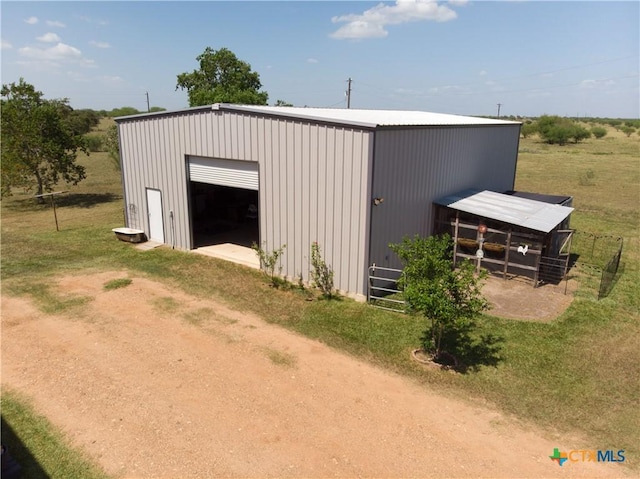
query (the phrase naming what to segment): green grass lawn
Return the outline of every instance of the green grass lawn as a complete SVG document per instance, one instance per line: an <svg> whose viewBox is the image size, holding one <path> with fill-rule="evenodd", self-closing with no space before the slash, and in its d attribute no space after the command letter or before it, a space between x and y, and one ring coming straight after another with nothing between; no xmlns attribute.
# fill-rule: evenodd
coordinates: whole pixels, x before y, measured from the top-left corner
<svg viewBox="0 0 640 479"><path fill-rule="evenodd" d="M120 177L104 152L80 160L87 167L88 179L57 200L60 231L56 232L51 207L36 204L26 193L2 201L2 277L4 294L31 295L48 313L83 307L81 298L71 300L58 297L48 286L51 275L122 269L160 281L195 295L217 299L238 310L253 312L261 317L408 376L446 394L491 404L511 415L549 429L582 437L576 446L589 449L625 449L629 464L637 463L640 431L639 384L640 371L639 326L640 137L628 138L611 130L606 138L558 147L544 144L533 138L521 139L516 189L551 194L566 194L575 197L572 227L588 231L625 237L622 273L610 295L599 302L593 294L579 294L565 314L548 324L506 320L486 315L481 319L481 331L502 337L501 363L494 367L482 367L466 374L423 369L410 359L410 351L419 345L419 339L426 326L422 319L384 311L345 299L307 301L307 293L298 289L278 290L269 287L262 273L218 260L164 248L141 253L125 243L116 240L110 228L123 225ZM3 408L2 416L20 438L30 434L16 419L13 412ZM61 474L55 477L75 477Z"/></svg>

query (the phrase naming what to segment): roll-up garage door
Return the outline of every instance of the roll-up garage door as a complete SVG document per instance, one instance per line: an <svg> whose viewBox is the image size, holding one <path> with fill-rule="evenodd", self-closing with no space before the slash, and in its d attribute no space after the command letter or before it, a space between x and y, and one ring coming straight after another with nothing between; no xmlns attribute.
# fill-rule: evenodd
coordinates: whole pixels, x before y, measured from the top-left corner
<svg viewBox="0 0 640 479"><path fill-rule="evenodd" d="M230 160L213 158L193 157L192 155L189 159L189 175L191 181L223 186L233 187L258 191L259 187L258 162Z"/></svg>

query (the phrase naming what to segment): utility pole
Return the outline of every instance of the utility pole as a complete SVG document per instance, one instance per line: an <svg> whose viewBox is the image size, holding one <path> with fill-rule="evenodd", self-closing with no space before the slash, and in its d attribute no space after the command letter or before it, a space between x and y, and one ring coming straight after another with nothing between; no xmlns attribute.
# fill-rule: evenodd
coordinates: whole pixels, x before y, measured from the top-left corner
<svg viewBox="0 0 640 479"><path fill-rule="evenodd" d="M352 79L350 78L347 80L348 84L348 88L346 92L347 100L347 109L351 108L350 107L351 91L351 87Z"/></svg>
<svg viewBox="0 0 640 479"><path fill-rule="evenodd" d="M498 119L500 116L500 109L502 105L503 104L499 103L496 105L498 106L497 115Z"/></svg>
<svg viewBox="0 0 640 479"><path fill-rule="evenodd" d="M148 112L150 112L150 109L149 96L148 92L144 92L146 93L146 97L147 103Z"/></svg>

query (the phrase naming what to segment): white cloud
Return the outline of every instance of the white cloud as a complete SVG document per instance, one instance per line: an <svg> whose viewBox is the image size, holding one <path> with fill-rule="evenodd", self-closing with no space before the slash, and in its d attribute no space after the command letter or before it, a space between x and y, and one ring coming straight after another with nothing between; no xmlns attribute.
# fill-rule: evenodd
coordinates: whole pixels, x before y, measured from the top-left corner
<svg viewBox="0 0 640 479"><path fill-rule="evenodd" d="M479 75L482 76L486 76L488 74L487 71L483 70L479 72Z"/></svg>
<svg viewBox="0 0 640 479"><path fill-rule="evenodd" d="M83 73L72 71L67 71L66 73L68 77L72 80L76 82L89 82L90 80Z"/></svg>
<svg viewBox="0 0 640 479"><path fill-rule="evenodd" d="M590 89L600 87L609 87L617 84L613 79L595 80L591 79L580 81L579 88Z"/></svg>
<svg viewBox="0 0 640 479"><path fill-rule="evenodd" d="M431 21L444 22L452 20L457 17L456 13L447 6L438 4L436 0L396 0L394 6L382 3L360 14L350 14L332 17L332 23L347 23L329 35L333 38L343 39L383 38L387 36L389 32L384 28L389 25L396 25L416 21Z"/></svg>
<svg viewBox="0 0 640 479"><path fill-rule="evenodd" d="M124 79L119 76L103 76L99 79L104 83L114 85L116 84L120 84L124 82Z"/></svg>
<svg viewBox="0 0 640 479"><path fill-rule="evenodd" d="M317 64L318 62L318 60L314 58L308 58L307 61L307 63Z"/></svg>
<svg viewBox="0 0 640 479"><path fill-rule="evenodd" d="M98 48L102 48L104 49L109 48L111 47L109 43L105 42L93 41L94 40L90 41L90 44Z"/></svg>
<svg viewBox="0 0 640 479"><path fill-rule="evenodd" d="M48 26L61 28L65 28L67 26L63 23L58 21L49 20L45 20L47 21L45 22Z"/></svg>
<svg viewBox="0 0 640 479"><path fill-rule="evenodd" d="M107 25L110 23L108 21L99 19L100 20L96 20L88 16L80 15L76 15L76 18L87 23L94 23L103 26Z"/></svg>
<svg viewBox="0 0 640 479"><path fill-rule="evenodd" d="M414 95L412 96L419 95L423 95L423 92L418 90L413 89L401 88L398 88L394 89L394 92L401 95Z"/></svg>
<svg viewBox="0 0 640 479"><path fill-rule="evenodd" d="M580 84L579 86L582 88L593 88L597 86L598 82L597 80L583 80Z"/></svg>
<svg viewBox="0 0 640 479"><path fill-rule="evenodd" d="M60 42L61 40L59 36L57 34L53 33L47 33L37 38L38 41L48 43L53 43Z"/></svg>
<svg viewBox="0 0 640 479"><path fill-rule="evenodd" d="M6 42L3 38L0 42L1 48L3 50L12 49L13 47L13 45L7 41Z"/></svg>
<svg viewBox="0 0 640 479"><path fill-rule="evenodd" d="M466 94L470 92L468 88L458 85L445 85L447 86L442 86L429 88L429 94L444 94L451 93L462 94Z"/></svg>
<svg viewBox="0 0 640 479"><path fill-rule="evenodd" d="M26 23L32 25L37 24L39 20L37 17L33 16L23 21Z"/></svg>
<svg viewBox="0 0 640 479"><path fill-rule="evenodd" d="M79 63L88 66L92 66L95 61L85 58L80 50L72 46L59 42L54 46L42 48L29 46L21 48L17 52L28 60L22 61L21 64L40 67L57 67L64 63Z"/></svg>

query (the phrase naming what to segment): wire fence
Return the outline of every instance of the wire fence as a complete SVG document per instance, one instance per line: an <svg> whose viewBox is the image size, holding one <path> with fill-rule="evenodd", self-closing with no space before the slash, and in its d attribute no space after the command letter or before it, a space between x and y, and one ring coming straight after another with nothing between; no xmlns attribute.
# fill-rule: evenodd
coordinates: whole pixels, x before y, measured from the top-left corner
<svg viewBox="0 0 640 479"><path fill-rule="evenodd" d="M591 290L598 300L607 297L613 289L620 267L623 248L623 238L609 235L601 235L580 231L576 231L574 235L571 258L572 265L581 273L583 285L587 290Z"/></svg>

